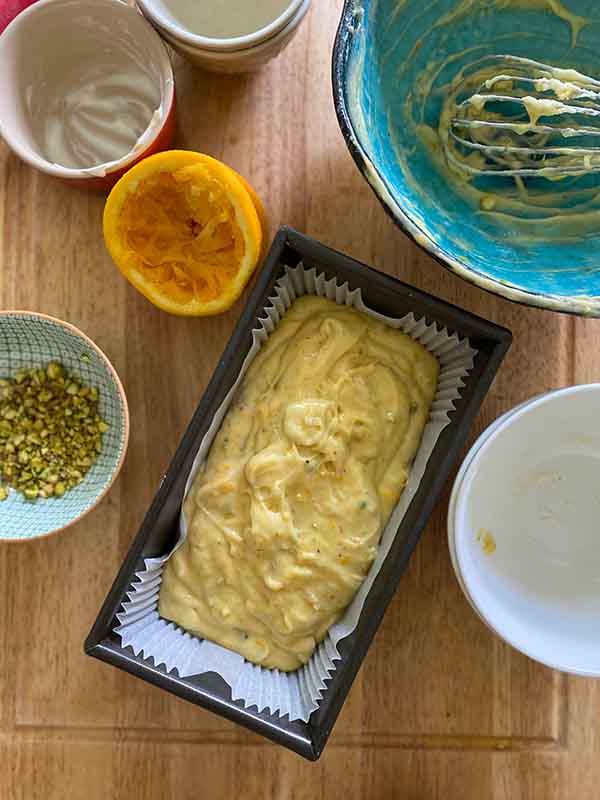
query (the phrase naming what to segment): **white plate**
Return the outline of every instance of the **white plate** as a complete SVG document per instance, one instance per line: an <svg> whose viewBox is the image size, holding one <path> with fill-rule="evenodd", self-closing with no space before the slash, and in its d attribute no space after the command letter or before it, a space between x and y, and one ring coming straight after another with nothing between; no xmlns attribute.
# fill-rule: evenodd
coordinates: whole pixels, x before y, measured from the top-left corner
<svg viewBox="0 0 600 800"><path fill-rule="evenodd" d="M465 476L475 456L484 443L503 422L518 411L536 400L537 396L518 405L495 420L476 440L467 454L456 476L450 498L447 517L448 543L451 560L458 582L466 598L474 610L482 620L486 622L473 602L465 585L457 563L455 541L455 512L457 499Z"/></svg>
<svg viewBox="0 0 600 800"><path fill-rule="evenodd" d="M464 592L488 625L513 646L535 659L557 669L588 675L600 675L600 638L597 634L600 612L600 384L556 391L523 405L495 423L475 445L457 479L449 520L452 558ZM496 544L496 552L485 554L477 537L480 531L489 530Z"/></svg>

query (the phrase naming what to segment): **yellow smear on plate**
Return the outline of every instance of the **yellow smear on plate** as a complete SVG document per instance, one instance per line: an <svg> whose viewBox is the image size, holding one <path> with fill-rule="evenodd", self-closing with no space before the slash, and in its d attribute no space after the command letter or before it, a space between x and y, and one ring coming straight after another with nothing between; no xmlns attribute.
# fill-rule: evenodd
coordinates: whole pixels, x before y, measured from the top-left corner
<svg viewBox="0 0 600 800"><path fill-rule="evenodd" d="M493 554L496 550L496 543L491 531L486 528L480 528L477 534L477 541L480 543L482 551L487 555Z"/></svg>

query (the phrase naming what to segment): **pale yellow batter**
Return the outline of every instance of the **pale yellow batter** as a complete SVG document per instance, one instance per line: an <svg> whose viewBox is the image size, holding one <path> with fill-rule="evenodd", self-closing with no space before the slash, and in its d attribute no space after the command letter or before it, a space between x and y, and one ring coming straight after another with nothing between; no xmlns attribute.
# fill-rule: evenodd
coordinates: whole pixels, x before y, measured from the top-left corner
<svg viewBox="0 0 600 800"><path fill-rule="evenodd" d="M166 565L160 595L159 613L194 634L214 641L265 667L294 670L309 659L315 647L350 602L373 561L382 531L405 485L426 424L437 385L438 361L408 336L357 311L317 297L306 296L296 300L252 364L214 442L204 468L197 475L185 504L188 538Z"/></svg>

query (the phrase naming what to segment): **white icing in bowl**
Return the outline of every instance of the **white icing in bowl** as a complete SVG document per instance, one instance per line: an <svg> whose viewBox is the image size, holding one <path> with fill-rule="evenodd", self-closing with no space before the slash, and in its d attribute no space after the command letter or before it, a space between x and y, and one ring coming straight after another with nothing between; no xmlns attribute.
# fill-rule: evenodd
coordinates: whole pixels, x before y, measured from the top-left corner
<svg viewBox="0 0 600 800"><path fill-rule="evenodd" d="M166 49L157 34L135 9L117 0L41 0L16 17L0 38L0 132L10 146L24 161L45 172L62 178L101 177L125 167L150 146L159 134L171 109L174 95L173 73Z"/></svg>

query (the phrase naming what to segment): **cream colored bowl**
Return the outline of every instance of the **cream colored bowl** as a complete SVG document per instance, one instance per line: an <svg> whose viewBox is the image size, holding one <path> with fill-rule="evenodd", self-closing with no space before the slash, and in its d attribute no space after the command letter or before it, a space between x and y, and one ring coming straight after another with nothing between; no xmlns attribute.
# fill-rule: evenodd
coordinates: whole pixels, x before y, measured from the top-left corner
<svg viewBox="0 0 600 800"><path fill-rule="evenodd" d="M310 8L311 0L301 0L289 6L295 10L283 27L269 26L248 36L229 39L212 39L194 35L184 31L163 17L156 14L154 0L145 0L139 4L147 18L156 29L161 37L178 53L193 65L209 71L228 73L239 73L257 70L264 66L284 50L296 34L302 21Z"/></svg>

